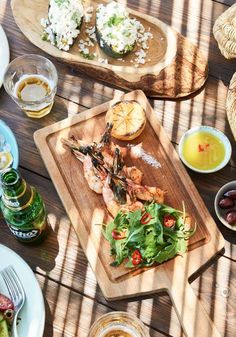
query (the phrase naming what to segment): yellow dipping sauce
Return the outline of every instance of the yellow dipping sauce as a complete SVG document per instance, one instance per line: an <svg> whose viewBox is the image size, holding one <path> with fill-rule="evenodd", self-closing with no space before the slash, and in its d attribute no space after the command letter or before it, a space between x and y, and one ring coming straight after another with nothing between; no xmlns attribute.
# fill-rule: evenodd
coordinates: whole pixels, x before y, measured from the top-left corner
<svg viewBox="0 0 236 337"><path fill-rule="evenodd" d="M199 131L192 134L187 137L186 138L183 145L183 156L186 161L193 167L199 170L211 170L215 168L224 160L225 154L225 147L222 141L217 137L210 133L206 131Z"/></svg>

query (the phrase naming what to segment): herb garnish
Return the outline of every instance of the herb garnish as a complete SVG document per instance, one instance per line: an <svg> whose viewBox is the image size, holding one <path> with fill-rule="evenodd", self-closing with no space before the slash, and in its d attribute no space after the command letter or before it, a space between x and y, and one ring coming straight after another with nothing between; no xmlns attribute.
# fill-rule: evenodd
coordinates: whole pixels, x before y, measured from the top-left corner
<svg viewBox="0 0 236 337"><path fill-rule="evenodd" d="M163 204L152 203L145 206L145 213L140 210L133 212L126 213L118 212L114 220L107 225L103 225L103 236L110 242L111 248L111 255L114 256L114 262L110 265L115 266L119 265L125 260L126 262L125 267L129 268L146 266L150 266L156 263L161 263L170 259L177 255L181 255L185 253L187 249L187 239L194 234L196 228L190 229L185 229L185 209L183 212ZM165 227L164 217L169 216L175 219L173 227ZM142 224L143 214L148 213L149 220L146 224ZM125 233L122 238L117 239L114 233ZM136 258L134 260L134 254Z"/></svg>

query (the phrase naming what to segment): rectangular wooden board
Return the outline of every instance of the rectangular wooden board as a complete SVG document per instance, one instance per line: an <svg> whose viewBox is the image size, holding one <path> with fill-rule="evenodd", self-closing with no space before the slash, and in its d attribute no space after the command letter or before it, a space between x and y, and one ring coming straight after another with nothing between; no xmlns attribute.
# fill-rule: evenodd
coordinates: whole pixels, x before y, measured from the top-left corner
<svg viewBox="0 0 236 337"><path fill-rule="evenodd" d="M76 231L79 239L87 257L98 279L100 286L105 287L104 283L118 283L137 278L137 271L133 273L121 266L117 268L110 266L111 258L109 252L109 244L102 236L100 224L108 222L110 218L105 206L102 196L95 193L88 186L83 173L83 166L61 142L62 138L67 138L73 135L90 142L99 140L105 128L105 114L109 107L116 102L118 98L60 122L37 131L34 136L37 145L67 212ZM208 229L215 226L198 193L183 166L177 154L144 94L140 90L124 95L124 99L135 99L142 105L146 112L147 122L144 132L131 143L136 144L141 142L145 152L158 160L162 164L160 168L153 167L142 159L127 158L127 165L135 165L144 172L144 184L151 186L157 186L166 191L165 198L165 203L181 210L184 201L186 209L193 222L197 222L197 230L194 236L189 241L189 251L186 255L199 248L203 249L212 237ZM165 268L172 268L172 260L154 268L160 275ZM215 253L219 250L219 247L214 247ZM148 269L141 274L148 273ZM208 258L212 257L211 251ZM196 263L196 269L200 267ZM194 267L190 269L196 271Z"/></svg>

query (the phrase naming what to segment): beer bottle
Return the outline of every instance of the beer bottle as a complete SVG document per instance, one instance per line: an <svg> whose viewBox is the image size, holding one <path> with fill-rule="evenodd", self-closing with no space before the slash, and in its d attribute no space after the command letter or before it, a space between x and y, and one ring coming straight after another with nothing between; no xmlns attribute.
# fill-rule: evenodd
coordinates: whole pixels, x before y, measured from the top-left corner
<svg viewBox="0 0 236 337"><path fill-rule="evenodd" d="M47 226L45 206L41 197L36 188L31 186L22 178L17 170L11 168L6 170L1 174L0 178L2 190L1 209L4 217L10 230L15 238L22 242L29 243L37 241L37 242L45 236Z"/></svg>

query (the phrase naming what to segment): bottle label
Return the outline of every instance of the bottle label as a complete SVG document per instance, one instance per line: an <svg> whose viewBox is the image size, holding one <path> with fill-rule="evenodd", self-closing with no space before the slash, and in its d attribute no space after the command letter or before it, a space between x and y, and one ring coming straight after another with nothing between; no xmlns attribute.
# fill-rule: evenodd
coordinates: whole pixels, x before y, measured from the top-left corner
<svg viewBox="0 0 236 337"><path fill-rule="evenodd" d="M15 237L20 240L25 241L32 241L36 239L41 233L41 230L39 229L29 229L25 230L16 228L8 224L10 230Z"/></svg>

